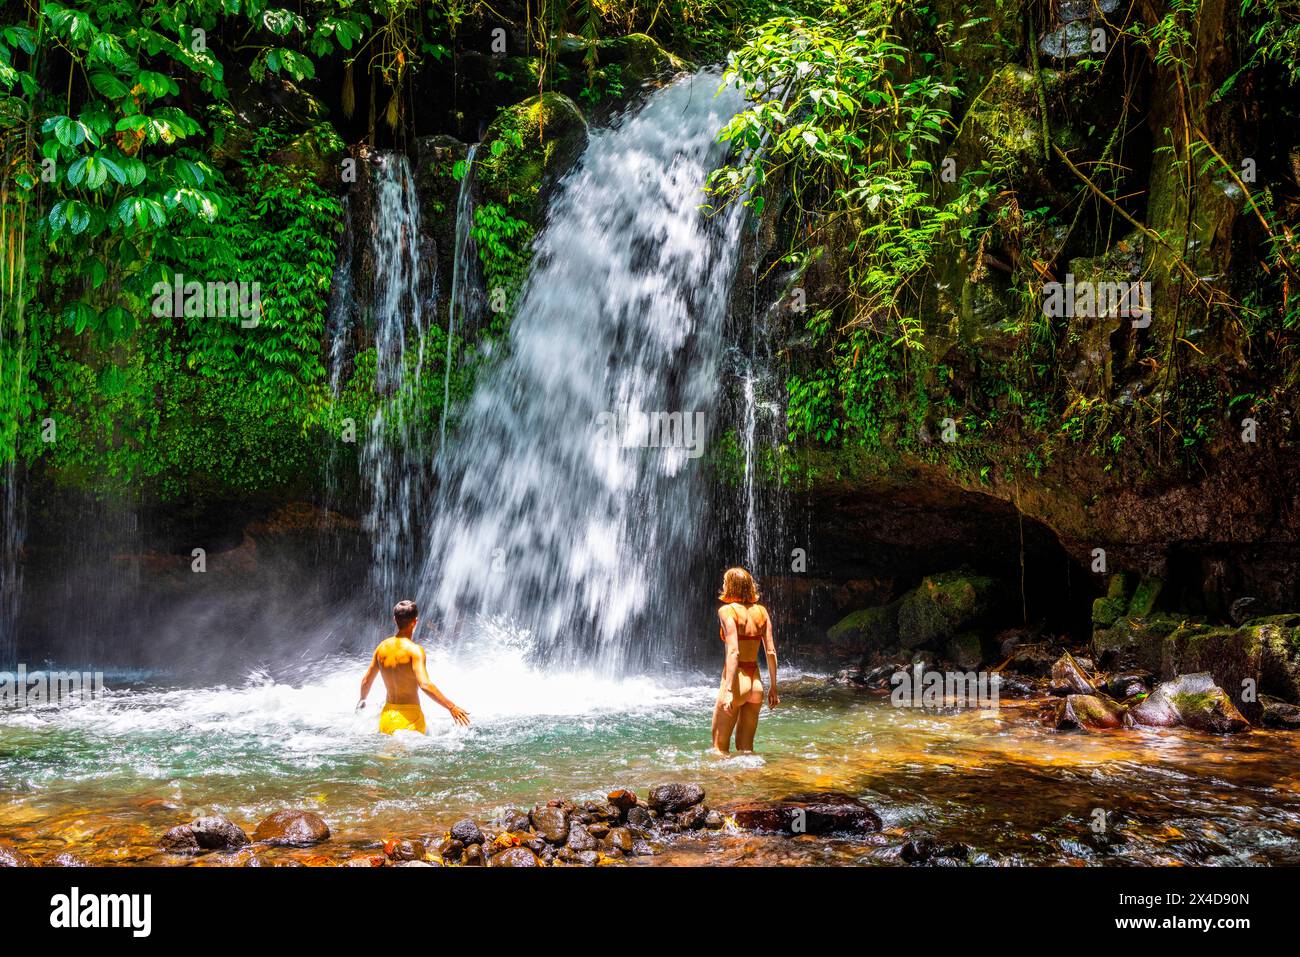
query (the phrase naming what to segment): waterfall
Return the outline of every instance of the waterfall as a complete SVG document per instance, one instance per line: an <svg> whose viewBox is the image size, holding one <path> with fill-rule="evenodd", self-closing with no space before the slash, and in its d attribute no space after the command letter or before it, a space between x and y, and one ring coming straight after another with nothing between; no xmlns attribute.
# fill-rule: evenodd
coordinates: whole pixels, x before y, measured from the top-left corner
<svg viewBox="0 0 1300 957"><path fill-rule="evenodd" d="M376 153L373 158L369 261L373 279L369 302L369 328L374 348L374 373L378 404L369 424L360 457L362 481L371 498L366 524L372 543L372 580L379 603L391 604L392 596L412 589L418 546L426 523L424 508L430 497L427 487L429 452L418 394L424 361L426 308L436 297L432 254L423 248L418 198L408 159L401 153Z"/></svg>
<svg viewBox="0 0 1300 957"><path fill-rule="evenodd" d="M446 440L446 422L451 400L450 388L453 365L453 345L459 316L462 330L476 319L481 307L480 287L477 281L478 251L473 235L473 218L474 214L473 191L474 166L477 143L469 146L464 163L464 172L461 179L457 204L452 279L449 303L443 390L443 405L439 425L439 451L444 448Z"/></svg>
<svg viewBox="0 0 1300 957"><path fill-rule="evenodd" d="M12 459L4 467L0 485L0 669L8 669L16 665L16 628L22 584L22 565L19 557L23 541L24 514L23 500L19 493L16 462Z"/></svg>
<svg viewBox="0 0 1300 957"><path fill-rule="evenodd" d="M577 168L563 180L534 248L534 259L500 360L481 373L441 467L420 598L468 645L487 640L473 616L491 615L527 635L535 657L560 667L579 665L609 673L679 661L682 640L700 631L689 596L715 585L690 576L704 541L709 498L700 457L713 430L722 330L735 268L742 211L738 204L710 216L702 212L706 175L725 158L716 134L743 104L737 92L717 92L719 75L706 70L652 93L641 109L592 134Z"/></svg>

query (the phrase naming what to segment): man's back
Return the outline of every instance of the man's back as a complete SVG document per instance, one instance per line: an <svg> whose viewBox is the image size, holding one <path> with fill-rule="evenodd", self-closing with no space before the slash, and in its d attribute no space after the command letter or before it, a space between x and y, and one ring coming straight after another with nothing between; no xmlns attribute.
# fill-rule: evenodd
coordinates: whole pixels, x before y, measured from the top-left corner
<svg viewBox="0 0 1300 957"><path fill-rule="evenodd" d="M417 663L422 665L424 660L424 650L408 638L396 634L386 639L377 646L374 655L386 688L388 702L394 704L418 704L420 686L417 674Z"/></svg>

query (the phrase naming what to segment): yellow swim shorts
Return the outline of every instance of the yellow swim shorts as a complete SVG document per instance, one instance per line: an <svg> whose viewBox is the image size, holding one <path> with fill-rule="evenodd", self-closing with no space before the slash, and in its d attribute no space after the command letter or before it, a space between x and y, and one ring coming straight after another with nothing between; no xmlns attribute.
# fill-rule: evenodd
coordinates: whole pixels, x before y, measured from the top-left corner
<svg viewBox="0 0 1300 957"><path fill-rule="evenodd" d="M419 704L397 704L387 703L380 714L379 732L390 735L399 730L409 730L422 734L426 733L426 726L424 716Z"/></svg>

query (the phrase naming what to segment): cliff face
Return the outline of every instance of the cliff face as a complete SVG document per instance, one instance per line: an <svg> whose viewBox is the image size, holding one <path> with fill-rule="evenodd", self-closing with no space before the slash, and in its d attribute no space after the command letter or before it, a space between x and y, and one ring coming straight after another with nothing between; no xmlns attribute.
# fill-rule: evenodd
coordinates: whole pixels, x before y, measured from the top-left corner
<svg viewBox="0 0 1300 957"><path fill-rule="evenodd" d="M869 423L829 445L803 434L792 447L827 590L884 563L898 568L895 597L925 573L976 565L1016 581L1022 558L1058 564L1061 580L1041 587L1064 601L1067 563L1071 601L1086 607L1123 573L1161 582L1157 609L1227 622L1242 598L1259 614L1300 608L1300 466L1293 307L1294 246L1290 239L1297 192L1297 116L1283 79L1267 70L1248 70L1247 28L1234 4L1201 4L1194 16L1162 2L1127 10L1100 4L941 4L940 20L982 19L959 48L940 56L962 92L951 99L952 123L930 157L936 168L950 158L958 175L979 167L997 184L972 232L943 246L916 278L904 306L919 320L922 351L892 348L890 317L835 314L841 335L813 342L804 315L789 308L792 285L817 307L837 308L856 260L851 249L830 248L783 291L780 308L791 374L808 378L839 362L832 384L840 418ZM767 213L780 250L805 223L787 206ZM1133 300L1091 306L1077 297L1106 287L1135 290ZM1074 604L1072 636L1085 640L1092 629ZM813 614L822 623L857 604ZM961 182L939 188L957 198ZM1032 529L1022 548L1019 527Z"/></svg>

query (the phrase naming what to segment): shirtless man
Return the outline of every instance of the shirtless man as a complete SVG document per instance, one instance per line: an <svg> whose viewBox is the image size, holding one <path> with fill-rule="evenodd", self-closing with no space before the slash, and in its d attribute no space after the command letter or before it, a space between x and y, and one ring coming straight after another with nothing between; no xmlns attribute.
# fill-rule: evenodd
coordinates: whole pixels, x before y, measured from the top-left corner
<svg viewBox="0 0 1300 957"><path fill-rule="evenodd" d="M377 646L361 684L358 710L364 707L376 674L382 674L387 692L386 702L380 717L379 731L389 735L398 730L411 730L422 734L426 732L425 720L420 706L419 691L423 691L448 711L455 722L463 726L470 725L468 714L446 698L430 680L426 668L425 651L411 639L418 622L418 610L415 602L403 599L394 607L393 616L398 631Z"/></svg>

